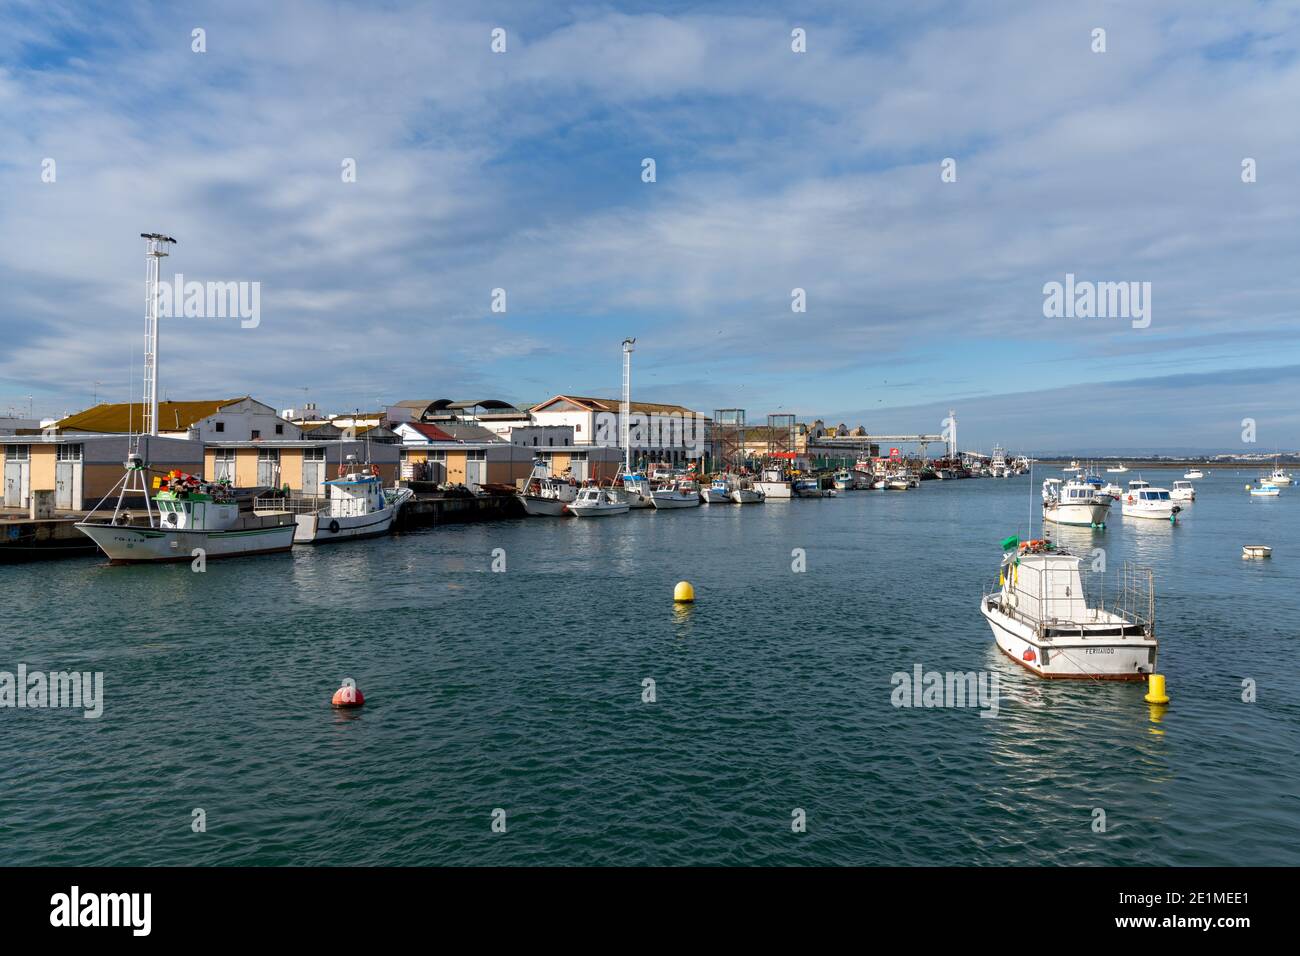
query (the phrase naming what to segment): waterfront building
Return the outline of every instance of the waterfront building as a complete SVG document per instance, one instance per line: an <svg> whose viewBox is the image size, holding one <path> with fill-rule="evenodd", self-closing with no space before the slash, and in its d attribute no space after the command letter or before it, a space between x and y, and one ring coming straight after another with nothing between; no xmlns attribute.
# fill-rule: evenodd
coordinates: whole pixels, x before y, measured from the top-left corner
<svg viewBox="0 0 1300 956"><path fill-rule="evenodd" d="M681 405L632 401L630 405L631 418L629 432L632 458L681 467L710 454L711 418ZM567 395L557 395L532 407L529 412L534 424L545 427L572 427L574 447L592 446L618 447L621 433L620 400Z"/></svg>

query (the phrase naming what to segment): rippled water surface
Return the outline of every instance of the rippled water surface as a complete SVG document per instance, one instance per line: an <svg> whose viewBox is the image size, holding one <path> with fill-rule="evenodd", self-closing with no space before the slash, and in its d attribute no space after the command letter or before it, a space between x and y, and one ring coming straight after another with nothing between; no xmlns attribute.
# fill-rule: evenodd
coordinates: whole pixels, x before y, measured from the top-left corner
<svg viewBox="0 0 1300 956"><path fill-rule="evenodd" d="M102 670L107 704L99 721L65 711L0 709L0 864L1300 864L1300 670L1293 656L1300 612L1300 488L1273 500L1248 498L1244 474L1218 472L1200 484L1200 498L1178 526L1113 517L1105 532L1061 531L1078 548L1104 547L1111 571L1132 558L1156 567L1161 658L1173 703L1162 715L1143 703L1143 686L1039 681L997 653L977 602L996 575L1001 537L1024 532L1038 495L1027 479L929 482L911 493L857 492L832 500L724 506L596 520L539 519L435 528L382 540L211 564L203 575L178 567L110 567L95 558L0 569L6 600L0 669ZM893 708L891 674L920 664L927 670L996 672L1003 697L998 719L981 719L978 709ZM331 691L350 675L368 696L364 710L344 715L328 707ZM693 581L699 601L683 611L670 600L677 579ZM1271 561L1243 561L1243 543L1272 544ZM807 811L807 833L791 832L793 809ZM805 549L807 572L792 573L792 548ZM1245 678L1258 681L1258 702L1242 702ZM193 809L206 811L207 833L191 832ZM506 810L506 833L491 832L493 809ZM642 703L643 679L655 680L657 702ZM1106 811L1106 833L1093 832L1094 809ZM490 571L498 547L507 571Z"/></svg>

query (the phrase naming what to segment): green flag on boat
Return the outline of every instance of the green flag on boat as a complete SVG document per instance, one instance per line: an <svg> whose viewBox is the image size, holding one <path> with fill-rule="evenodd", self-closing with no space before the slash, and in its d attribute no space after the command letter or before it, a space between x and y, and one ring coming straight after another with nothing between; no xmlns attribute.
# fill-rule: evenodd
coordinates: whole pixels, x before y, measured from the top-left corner
<svg viewBox="0 0 1300 956"><path fill-rule="evenodd" d="M1014 548L1020 543L1019 538L1013 535L1006 538L1001 542L1001 546L1004 551Z"/></svg>

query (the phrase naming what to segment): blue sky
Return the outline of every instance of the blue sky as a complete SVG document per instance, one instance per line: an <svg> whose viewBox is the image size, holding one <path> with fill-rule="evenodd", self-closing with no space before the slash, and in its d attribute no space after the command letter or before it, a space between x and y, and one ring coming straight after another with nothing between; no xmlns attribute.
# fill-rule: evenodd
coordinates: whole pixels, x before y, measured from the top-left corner
<svg viewBox="0 0 1300 956"><path fill-rule="evenodd" d="M742 405L753 421L778 410L890 431L937 431L946 408L956 408L964 444L1040 451L1240 448L1241 418L1255 418L1261 447L1300 448L1300 347L1297 343L1300 177L1300 6L1282 3L918 3L503 4L374 3L68 4L9 0L0 16L0 409L56 414L138 392L144 294L141 231L164 231L181 240L165 271L198 280L261 282L263 315L255 330L218 318L164 322L161 392L176 399L247 393L284 408L308 398L333 411L414 397L541 399L556 393L617 394L622 337L636 335L635 394L703 409ZM1151 282L1153 322L1044 318L1042 286L1069 273L1086 280ZM490 312L491 289L506 289L507 313ZM792 288L806 289L808 312L791 313ZM792 28L807 30L807 53L790 51ZM642 158L656 159L657 183L641 182ZM957 182L940 181L943 158L957 159ZM507 53L489 50L495 27L507 30ZM1241 182L1242 158L1257 161L1258 181ZM193 28L206 30L207 53L191 52ZM357 160L357 182L341 181L342 159ZM1106 29L1106 53L1091 52L1095 27ZM56 160L57 181L41 182L43 159Z"/></svg>

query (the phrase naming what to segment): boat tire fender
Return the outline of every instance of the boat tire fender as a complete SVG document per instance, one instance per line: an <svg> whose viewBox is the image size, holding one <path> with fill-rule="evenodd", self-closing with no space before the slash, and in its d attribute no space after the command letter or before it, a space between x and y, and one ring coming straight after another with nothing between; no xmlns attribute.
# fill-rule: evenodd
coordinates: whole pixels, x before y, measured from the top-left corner
<svg viewBox="0 0 1300 956"><path fill-rule="evenodd" d="M328 527L329 531L332 533L337 533L340 529L339 523L336 519L332 519Z"/></svg>

